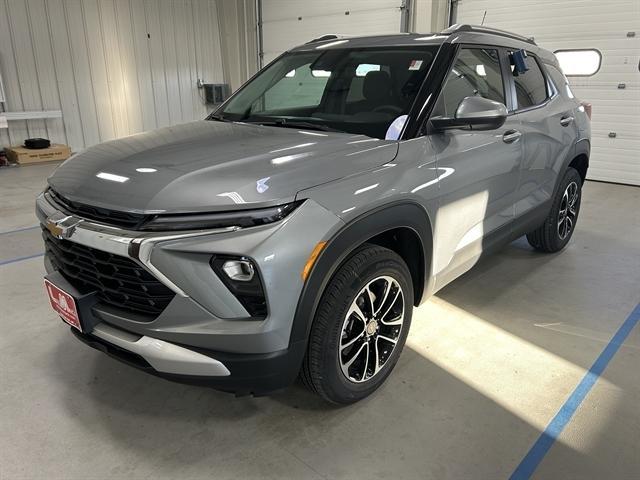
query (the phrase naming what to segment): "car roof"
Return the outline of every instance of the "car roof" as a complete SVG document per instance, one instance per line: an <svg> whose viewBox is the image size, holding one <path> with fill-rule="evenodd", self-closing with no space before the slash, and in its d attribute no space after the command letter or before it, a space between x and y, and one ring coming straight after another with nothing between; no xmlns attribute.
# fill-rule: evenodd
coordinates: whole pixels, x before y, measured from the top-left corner
<svg viewBox="0 0 640 480"><path fill-rule="evenodd" d="M330 34L314 39L302 45L297 46L289 50L293 52L319 50L326 50L350 48L438 46L443 43L490 45L516 49L524 49L536 55L547 63L556 64L557 60L552 53L536 45L532 39L513 33L490 28L470 25L455 25L439 33L406 33L363 36L354 36Z"/></svg>
<svg viewBox="0 0 640 480"><path fill-rule="evenodd" d="M449 36L432 33L427 34L409 33L402 34L394 34L363 36L333 35L329 34L293 48L289 51L307 51L320 49L361 48L372 47L416 46L429 45L441 45Z"/></svg>

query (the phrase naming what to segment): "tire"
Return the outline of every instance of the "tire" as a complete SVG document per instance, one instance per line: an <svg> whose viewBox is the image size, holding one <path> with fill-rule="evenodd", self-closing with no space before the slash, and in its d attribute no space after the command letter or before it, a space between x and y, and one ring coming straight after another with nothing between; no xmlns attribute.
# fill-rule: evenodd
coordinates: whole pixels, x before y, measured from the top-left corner
<svg viewBox="0 0 640 480"><path fill-rule="evenodd" d="M580 208L582 181L581 177L575 169L569 167L564 176L555 195L549 215L543 224L535 230L527 234L527 239L530 245L541 252L550 253L562 250L568 243L575 229ZM569 202L569 208L566 207Z"/></svg>
<svg viewBox="0 0 640 480"><path fill-rule="evenodd" d="M401 257L389 249L365 243L345 261L332 278L324 291L312 325L308 346L301 372L303 383L311 390L330 402L338 404L349 404L363 399L379 388L394 368L405 344L411 321L413 305L413 286L409 270Z"/></svg>

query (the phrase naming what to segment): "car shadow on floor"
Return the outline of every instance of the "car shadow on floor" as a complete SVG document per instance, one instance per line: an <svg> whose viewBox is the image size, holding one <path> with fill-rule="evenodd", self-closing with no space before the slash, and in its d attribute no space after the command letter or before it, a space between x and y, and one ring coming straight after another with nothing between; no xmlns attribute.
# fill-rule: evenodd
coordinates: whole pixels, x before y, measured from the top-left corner
<svg viewBox="0 0 640 480"><path fill-rule="evenodd" d="M140 474L148 468L161 469L166 474L186 473L196 476L220 467L221 477L243 476L269 468L274 454L283 455L281 462L291 462L290 469L300 461L321 475L331 478L390 476L394 478L507 478L541 432L525 419L444 370L410 348L406 348L396 369L380 390L360 403L344 407L331 406L298 384L267 398L238 397L201 387L185 386L147 375L70 340L60 345L50 367L64 388L56 399L80 429L99 441L135 456ZM584 456L561 443L555 447L571 457ZM58 365L66 365L64 375L56 371Z"/></svg>

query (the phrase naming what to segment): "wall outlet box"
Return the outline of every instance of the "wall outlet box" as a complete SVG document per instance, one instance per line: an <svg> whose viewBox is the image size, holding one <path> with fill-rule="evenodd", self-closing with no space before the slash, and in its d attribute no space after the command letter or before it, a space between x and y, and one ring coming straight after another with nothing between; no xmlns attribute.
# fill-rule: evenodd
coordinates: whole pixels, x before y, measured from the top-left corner
<svg viewBox="0 0 640 480"><path fill-rule="evenodd" d="M218 105L224 102L228 98L230 93L230 89L228 84L203 84L205 100L206 104L211 105Z"/></svg>

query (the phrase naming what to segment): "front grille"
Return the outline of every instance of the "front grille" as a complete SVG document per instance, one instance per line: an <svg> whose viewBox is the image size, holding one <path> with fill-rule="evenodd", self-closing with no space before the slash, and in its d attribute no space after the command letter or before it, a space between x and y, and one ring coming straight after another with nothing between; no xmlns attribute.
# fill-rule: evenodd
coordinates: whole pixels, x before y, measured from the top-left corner
<svg viewBox="0 0 640 480"><path fill-rule="evenodd" d="M53 189L49 188L45 194L46 198L57 205L68 214L76 215L82 218L93 220L105 224L119 227L131 230L136 230L152 217L149 215L123 212L84 204L71 201L56 193Z"/></svg>
<svg viewBox="0 0 640 480"><path fill-rule="evenodd" d="M95 249L68 241L55 238L48 230L43 228L43 237L47 255L53 266L57 270L76 288L83 294L96 291L100 302L122 310L144 316L155 318L163 311L176 294L155 278L146 270L131 259Z"/></svg>

